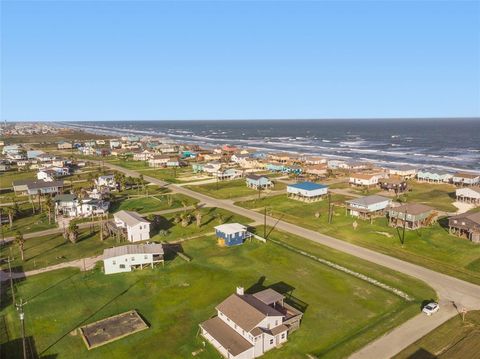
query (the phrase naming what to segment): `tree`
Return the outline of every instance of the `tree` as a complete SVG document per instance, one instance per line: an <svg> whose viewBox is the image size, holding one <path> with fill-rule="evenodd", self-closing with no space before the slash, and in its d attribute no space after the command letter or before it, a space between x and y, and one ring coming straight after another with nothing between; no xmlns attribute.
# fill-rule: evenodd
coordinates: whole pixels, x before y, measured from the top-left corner
<svg viewBox="0 0 480 359"><path fill-rule="evenodd" d="M190 223L191 218L189 214L182 214L181 217L181 223L182 227L187 227Z"/></svg>
<svg viewBox="0 0 480 359"><path fill-rule="evenodd" d="M24 261L24 250L25 240L22 233L19 231L17 231L15 237L15 242L17 245L21 254L21 260Z"/></svg>
<svg viewBox="0 0 480 359"><path fill-rule="evenodd" d="M200 228L202 224L202 215L201 211L197 209L194 213L195 218L197 227L199 227Z"/></svg>
<svg viewBox="0 0 480 359"><path fill-rule="evenodd" d="M220 214L217 214L216 218L218 223L221 224L225 223L224 222L224 218L223 214L219 213Z"/></svg>
<svg viewBox="0 0 480 359"><path fill-rule="evenodd" d="M51 219L54 205L52 199L50 195L47 195L45 201L45 209L47 212L48 216L49 224L51 224Z"/></svg>
<svg viewBox="0 0 480 359"><path fill-rule="evenodd" d="M67 230L68 238L71 242L75 244L77 242L79 233L78 230L78 226L74 222L70 222Z"/></svg>
<svg viewBox="0 0 480 359"><path fill-rule="evenodd" d="M7 209L7 213L9 220L9 228L11 229L13 225L13 220L15 215L15 211L14 207L8 207Z"/></svg>

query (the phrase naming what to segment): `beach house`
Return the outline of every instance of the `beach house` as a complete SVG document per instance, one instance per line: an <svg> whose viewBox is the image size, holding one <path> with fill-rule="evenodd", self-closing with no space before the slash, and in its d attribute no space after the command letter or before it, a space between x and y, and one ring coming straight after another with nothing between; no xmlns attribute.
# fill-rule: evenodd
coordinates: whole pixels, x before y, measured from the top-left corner
<svg viewBox="0 0 480 359"><path fill-rule="evenodd" d="M305 173L308 175L313 176L318 178L325 177L327 174L327 165L324 163L320 163L322 164L314 164L309 166L305 169Z"/></svg>
<svg viewBox="0 0 480 359"><path fill-rule="evenodd" d="M251 359L259 357L270 350L280 346L286 342L290 333L299 328L303 313L285 302L285 296L270 288L251 294L247 294L242 287L238 287L235 293L216 306L217 315L200 324L201 335L227 359Z"/></svg>
<svg viewBox="0 0 480 359"><path fill-rule="evenodd" d="M376 173L372 174L362 173L354 173L349 176L349 184L352 186L359 186L370 187L374 186L378 184L379 179L384 177L383 174Z"/></svg>
<svg viewBox="0 0 480 359"><path fill-rule="evenodd" d="M453 184L457 185L458 186L473 186L480 185L480 176L479 174L467 173L463 172L459 172L455 174L454 173L452 180Z"/></svg>
<svg viewBox="0 0 480 359"><path fill-rule="evenodd" d="M251 237L251 233L247 231L247 227L238 223L227 223L214 227L219 246L230 246L241 245L247 238Z"/></svg>
<svg viewBox="0 0 480 359"><path fill-rule="evenodd" d="M434 222L438 214L432 207L423 204L413 203L406 203L402 205L397 207L391 207L388 212L389 225L395 227L404 227L407 229L416 229L428 226Z"/></svg>
<svg viewBox="0 0 480 359"><path fill-rule="evenodd" d="M346 201L347 213L352 216L357 217L361 219L371 219L379 216L383 216L391 204L391 199L377 195L371 195L369 196L361 197Z"/></svg>
<svg viewBox="0 0 480 359"><path fill-rule="evenodd" d="M461 238L464 238L476 243L480 243L480 212L467 212L449 218L448 224L450 234L457 236Z"/></svg>
<svg viewBox="0 0 480 359"><path fill-rule="evenodd" d="M122 230L126 233L126 237L128 241L133 242L139 241L146 240L150 239L150 222L145 219L135 212L131 211L126 211L122 210L114 214L114 222L117 228Z"/></svg>
<svg viewBox="0 0 480 359"><path fill-rule="evenodd" d="M265 189L269 188L273 186L273 182L267 177L266 176L258 175L251 174L251 175L246 176L246 183L247 187L252 188L257 190L260 189Z"/></svg>
<svg viewBox="0 0 480 359"><path fill-rule="evenodd" d="M150 243L146 244L127 245L105 249L103 253L104 273L107 274L112 274L126 272L130 272L136 269L142 269L148 266L152 268L159 263L164 263L164 250L162 244L157 244Z"/></svg>
<svg viewBox="0 0 480 359"><path fill-rule="evenodd" d="M390 175L392 175L401 177L406 179L413 178L415 177L417 173L417 169L415 167L407 165L401 165L403 166L399 166L392 168L388 169L389 176Z"/></svg>
<svg viewBox="0 0 480 359"><path fill-rule="evenodd" d="M214 172L214 176L218 178L218 180L231 180L238 179L242 177L243 177L244 172L240 170L233 168L228 168L224 170L218 170L215 174Z"/></svg>
<svg viewBox="0 0 480 359"><path fill-rule="evenodd" d="M328 186L321 184L310 182L303 182L299 183L293 184L287 186L287 196L292 199L309 202L312 202L322 200L324 196L326 196L328 192Z"/></svg>
<svg viewBox="0 0 480 359"><path fill-rule="evenodd" d="M456 189L456 197L457 201L468 203L475 205L480 205L480 188L474 187L464 187Z"/></svg>
<svg viewBox="0 0 480 359"><path fill-rule="evenodd" d="M171 156L169 155L153 155L152 157L148 159L148 163L149 167L157 168L162 167L166 167L167 162L169 161Z"/></svg>
<svg viewBox="0 0 480 359"><path fill-rule="evenodd" d="M77 198L74 194L63 194L55 196L54 200L55 206L55 212L57 215L61 215L65 217L70 217L74 218L79 217L86 217L94 215L99 215L107 213L109 206L109 202L101 199L87 197L82 199Z"/></svg>
<svg viewBox="0 0 480 359"><path fill-rule="evenodd" d="M117 183L115 180L115 176L113 174L111 175L102 175L95 179L95 185L98 187L106 187L112 189L116 189L118 184Z"/></svg>
<svg viewBox="0 0 480 359"><path fill-rule="evenodd" d="M453 180L453 175L450 173L433 169L419 169L416 176L418 182L439 183L449 183Z"/></svg>
<svg viewBox="0 0 480 359"><path fill-rule="evenodd" d="M63 181L54 181L32 180L19 180L12 183L16 195L36 195L40 193L41 195L50 194L55 194L60 193L63 189Z"/></svg>
<svg viewBox="0 0 480 359"><path fill-rule="evenodd" d="M378 184L381 189L384 190L391 192L397 193L401 193L406 191L407 189L407 183L405 179L399 176L392 176L388 178L381 178L378 180Z"/></svg>
<svg viewBox="0 0 480 359"><path fill-rule="evenodd" d="M57 145L57 147L59 150L72 149L73 147L72 143L70 142L64 141L60 141Z"/></svg>

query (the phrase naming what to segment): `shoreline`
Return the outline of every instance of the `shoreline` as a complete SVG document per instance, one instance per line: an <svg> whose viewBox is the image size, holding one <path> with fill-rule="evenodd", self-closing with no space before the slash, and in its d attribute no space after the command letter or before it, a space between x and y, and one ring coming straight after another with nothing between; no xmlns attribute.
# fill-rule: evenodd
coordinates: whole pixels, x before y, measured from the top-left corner
<svg viewBox="0 0 480 359"><path fill-rule="evenodd" d="M385 167L402 166L407 165L419 168L430 169L436 169L448 172L457 172L480 173L480 158L478 168L471 168L432 163L426 164L411 161L379 159L369 157L368 154L377 154L382 155L380 150L371 150L367 148L352 152L357 156L352 156L327 153L323 153L321 150L337 151L344 148L329 148L321 146L311 145L302 146L298 144L292 144L279 142L271 143L272 145L268 146L269 142L267 141L264 146L254 145L242 145L241 142L260 142L257 140L233 139L225 139L221 138L215 139L203 136L193 135L188 138L188 136L163 132L155 132L142 130L97 126L90 124L83 125L76 123L55 122L51 125L81 130L93 134L102 134L114 136L136 135L141 136L149 136L160 140L178 143L196 144L202 147L210 148L227 144L232 144L236 146L259 151L272 152L286 152L298 154L304 154L324 157L328 159L334 159L363 162L367 161L379 166ZM439 158L440 156L424 154L414 153L413 156ZM313 149L317 149L317 151L299 151L297 147L307 147ZM333 142L333 140L322 140L323 144ZM183 131L190 134L195 134L191 131ZM286 148L277 148L274 146L283 146ZM383 155L388 157L390 154Z"/></svg>

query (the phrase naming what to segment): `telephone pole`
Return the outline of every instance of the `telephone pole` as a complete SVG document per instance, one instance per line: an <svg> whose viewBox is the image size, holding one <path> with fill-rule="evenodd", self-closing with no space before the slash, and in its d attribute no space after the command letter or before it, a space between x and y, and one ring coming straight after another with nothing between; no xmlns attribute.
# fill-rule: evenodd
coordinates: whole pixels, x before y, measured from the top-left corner
<svg viewBox="0 0 480 359"><path fill-rule="evenodd" d="M27 359L26 345L25 332L25 328L24 319L25 315L24 313L23 306L29 302L23 302L23 299L20 299L20 303L15 304L18 312L19 312L19 316L21 324L22 345L23 347L23 359Z"/></svg>
<svg viewBox="0 0 480 359"><path fill-rule="evenodd" d="M15 294L14 290L12 274L11 265L11 261L13 260L9 255L8 260L9 272L10 280L10 284L12 296L12 302L14 303L16 302L15 298Z"/></svg>

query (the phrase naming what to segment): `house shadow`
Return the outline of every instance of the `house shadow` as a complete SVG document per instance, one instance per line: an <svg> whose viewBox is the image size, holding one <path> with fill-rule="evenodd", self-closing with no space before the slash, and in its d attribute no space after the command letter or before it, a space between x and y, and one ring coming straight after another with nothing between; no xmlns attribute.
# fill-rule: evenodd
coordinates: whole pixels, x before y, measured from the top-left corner
<svg viewBox="0 0 480 359"><path fill-rule="evenodd" d="M438 358L437 356L422 348L420 348L412 354L407 357L409 359L434 359Z"/></svg>
<svg viewBox="0 0 480 359"><path fill-rule="evenodd" d="M170 261L175 259L178 255L178 253L184 253L183 246L179 243L163 243L164 255L164 260L166 261Z"/></svg>
<svg viewBox="0 0 480 359"><path fill-rule="evenodd" d="M23 343L22 338L16 338L14 339L5 341L0 348L0 358L12 358L10 359L19 358L24 358L23 347ZM33 336L28 336L25 338L26 358L31 359L55 359L59 356L56 354L49 354L44 356L40 356L37 350L35 341ZM2 336L4 330L2 327ZM2 339L6 339L3 336Z"/></svg>
<svg viewBox="0 0 480 359"><path fill-rule="evenodd" d="M245 293L249 294L253 294L266 289L272 289L281 294L285 297L284 301L288 304L295 308L305 314L309 304L296 297L292 294L296 288L282 281L266 286L265 284L266 276L261 276L258 281L245 290Z"/></svg>
<svg viewBox="0 0 480 359"><path fill-rule="evenodd" d="M449 232L449 221L448 217L442 217L437 220L437 222L444 231Z"/></svg>
<svg viewBox="0 0 480 359"><path fill-rule="evenodd" d="M153 220L151 220L151 234L152 236L156 235L161 231L167 231L175 225L174 223L174 219L167 219L164 217L160 215L153 215Z"/></svg>

